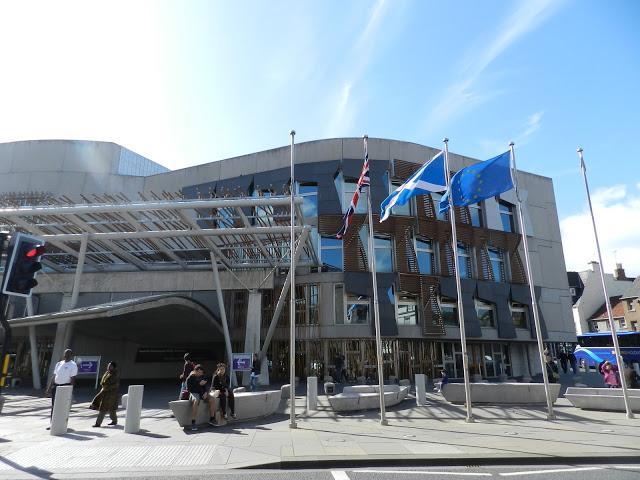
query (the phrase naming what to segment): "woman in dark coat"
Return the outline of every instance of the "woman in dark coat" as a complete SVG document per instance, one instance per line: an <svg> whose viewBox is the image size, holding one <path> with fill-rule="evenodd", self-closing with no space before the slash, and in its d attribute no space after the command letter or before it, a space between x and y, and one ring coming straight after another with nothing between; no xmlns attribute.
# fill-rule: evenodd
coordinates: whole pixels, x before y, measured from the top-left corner
<svg viewBox="0 0 640 480"><path fill-rule="evenodd" d="M101 380L101 390L94 398L89 408L99 411L96 421L93 427L100 427L103 420L108 411L111 421L108 425L117 425L117 417L116 412L118 404L119 392L119 381L116 362L109 362L107 369Z"/></svg>

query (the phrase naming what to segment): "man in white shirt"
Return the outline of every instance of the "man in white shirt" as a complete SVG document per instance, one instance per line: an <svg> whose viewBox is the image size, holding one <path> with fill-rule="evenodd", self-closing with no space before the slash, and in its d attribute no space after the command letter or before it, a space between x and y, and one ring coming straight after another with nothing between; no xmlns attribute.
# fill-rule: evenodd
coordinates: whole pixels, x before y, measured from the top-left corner
<svg viewBox="0 0 640 480"><path fill-rule="evenodd" d="M73 353L71 349L65 349L63 360L62 360L57 363L54 369L54 373L50 380L44 395L51 395L52 400L51 415L52 416L55 399L56 390L57 386L73 385L78 372L77 364L72 360L73 356ZM49 430L50 426L46 428Z"/></svg>

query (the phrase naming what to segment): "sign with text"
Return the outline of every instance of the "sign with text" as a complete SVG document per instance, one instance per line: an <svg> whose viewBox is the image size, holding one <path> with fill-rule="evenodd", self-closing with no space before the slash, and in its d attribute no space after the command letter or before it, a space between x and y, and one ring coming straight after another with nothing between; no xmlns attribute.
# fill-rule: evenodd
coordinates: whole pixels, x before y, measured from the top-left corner
<svg viewBox="0 0 640 480"><path fill-rule="evenodd" d="M101 356L84 356L74 358L78 368L78 374L85 374L94 375L98 374Z"/></svg>
<svg viewBox="0 0 640 480"><path fill-rule="evenodd" d="M234 371L250 371L252 366L252 353L233 353L232 358L233 363L232 367Z"/></svg>

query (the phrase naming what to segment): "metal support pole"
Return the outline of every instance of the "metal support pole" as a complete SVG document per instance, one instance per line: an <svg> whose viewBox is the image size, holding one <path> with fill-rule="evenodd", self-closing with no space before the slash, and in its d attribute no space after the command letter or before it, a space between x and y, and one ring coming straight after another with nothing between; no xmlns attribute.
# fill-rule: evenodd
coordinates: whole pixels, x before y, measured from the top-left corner
<svg viewBox="0 0 640 480"><path fill-rule="evenodd" d="M463 364L463 372L465 389L466 409L466 423L474 423L472 409L467 348L461 285L459 265L456 223L455 210L451 188L451 183L448 152L448 138L444 138L445 164L445 171L449 203L449 208L452 236L452 254L454 262L454 277L456 282L457 294L457 305Z"/></svg>
<svg viewBox="0 0 640 480"><path fill-rule="evenodd" d="M38 390L42 388L40 375L38 353L37 347L36 328L35 326L29 326L28 330L29 332L30 349L31 363L33 383L33 387Z"/></svg>
<svg viewBox="0 0 640 480"><path fill-rule="evenodd" d="M595 220L590 194L586 171L586 167L583 157L583 148L577 149L581 164L581 169L585 185L592 222L598 257L600 276L607 310L609 326L612 336L616 359L618 367L627 418L635 418L631 408L628 396L628 387L624 371L625 364L621 352L615 324L613 318L611 303L607 290L604 275L604 269L598 235Z"/></svg>
<svg viewBox="0 0 640 480"><path fill-rule="evenodd" d="M368 252L370 269L372 276L373 299L374 311L375 336L377 356L377 367L380 405L380 425L388 425L384 400L384 384L383 355L381 339L381 333L377 284L376 265L372 215L371 198L371 187L369 186L367 190L367 200L369 233ZM364 135L363 139L365 155L365 162L368 162L368 136Z"/></svg>
<svg viewBox="0 0 640 480"><path fill-rule="evenodd" d="M233 370L232 353L232 347L224 303L223 295L219 275L216 257L212 251L210 251L210 255L212 267L214 284L216 290L217 298L223 329L225 344L227 352L228 370L232 385L233 386L237 385L237 379L235 378L235 374Z"/></svg>
<svg viewBox="0 0 640 480"><path fill-rule="evenodd" d="M77 305L79 296L81 283L84 267L88 242L90 235L88 232L84 232L82 236L74 277L71 299L66 309L69 310L75 309ZM64 332L62 349L71 348L71 344L73 333L75 326L73 322L66 322Z"/></svg>
<svg viewBox="0 0 640 480"><path fill-rule="evenodd" d="M290 176L291 180L290 189L290 260L291 264L289 273L291 278L290 293L290 359L290 420L289 427L293 429L297 428L295 416L295 267L296 264L295 259L295 206L294 202L295 188L295 177L294 173L295 157L295 130L290 130L291 144L290 153L291 157L290 164Z"/></svg>
<svg viewBox="0 0 640 480"><path fill-rule="evenodd" d="M543 352L544 348L541 330L537 299L536 300L535 289L529 254L528 241L524 219L521 199L519 193L518 178L514 149L514 142L510 142L509 146L511 155L512 167L512 176L514 183L516 195L518 216L521 232L525 261L526 272L530 290L532 310L538 348L539 357L541 364L544 385L548 411L547 416L547 420L555 420L555 415L553 409L553 403L551 396L547 370Z"/></svg>

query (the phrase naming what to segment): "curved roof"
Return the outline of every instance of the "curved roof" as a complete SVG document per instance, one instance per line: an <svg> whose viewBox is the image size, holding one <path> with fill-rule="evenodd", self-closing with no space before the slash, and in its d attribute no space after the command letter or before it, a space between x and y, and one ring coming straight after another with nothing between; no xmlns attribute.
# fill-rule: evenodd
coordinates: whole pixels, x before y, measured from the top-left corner
<svg viewBox="0 0 640 480"><path fill-rule="evenodd" d="M20 327L51 324L56 324L61 321L70 321L74 322L105 318L124 317L130 314L144 312L169 307L178 307L199 315L209 321L219 332L223 331L220 320L203 304L189 297L170 294L155 295L113 302L63 311L11 319L8 323L13 327Z"/></svg>

